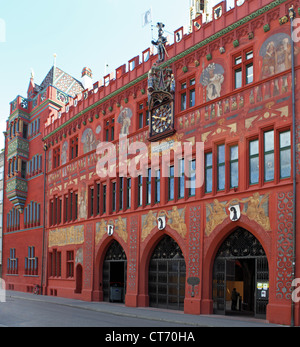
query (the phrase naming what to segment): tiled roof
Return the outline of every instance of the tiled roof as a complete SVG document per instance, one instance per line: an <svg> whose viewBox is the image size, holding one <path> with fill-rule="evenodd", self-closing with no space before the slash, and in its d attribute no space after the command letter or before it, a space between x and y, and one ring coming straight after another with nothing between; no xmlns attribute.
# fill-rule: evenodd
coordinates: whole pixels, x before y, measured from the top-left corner
<svg viewBox="0 0 300 347"><path fill-rule="evenodd" d="M60 90L65 93L73 97L80 93L84 90L84 88L81 82L77 80L57 67L53 66L50 70L40 86L41 90L45 88L51 84L52 85Z"/></svg>

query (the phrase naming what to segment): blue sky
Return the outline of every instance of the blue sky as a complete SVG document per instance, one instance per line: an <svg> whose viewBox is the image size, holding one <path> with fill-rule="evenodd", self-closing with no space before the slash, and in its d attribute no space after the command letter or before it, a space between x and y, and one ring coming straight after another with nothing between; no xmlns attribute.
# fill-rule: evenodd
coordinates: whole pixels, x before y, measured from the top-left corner
<svg viewBox="0 0 300 347"><path fill-rule="evenodd" d="M35 72L35 83L40 84L53 64L53 54L57 53L57 66L79 80L84 66L92 68L94 82L102 79L105 73L105 64L110 64L107 73L112 72L118 67L124 64L150 46L152 35L151 26L142 27L142 14L151 8L153 24L161 20L165 25L166 34L172 33L181 26L187 26L189 17L189 0L60 0L12 0L8 1L0 0L0 25L5 23L5 42L1 42L0 34L0 149L4 147L4 141L2 133L5 129L5 122L9 114L9 103L18 95L26 96L31 70ZM157 38L157 30L154 26L153 31L154 38ZM220 2L220 0L211 0L211 5Z"/></svg>

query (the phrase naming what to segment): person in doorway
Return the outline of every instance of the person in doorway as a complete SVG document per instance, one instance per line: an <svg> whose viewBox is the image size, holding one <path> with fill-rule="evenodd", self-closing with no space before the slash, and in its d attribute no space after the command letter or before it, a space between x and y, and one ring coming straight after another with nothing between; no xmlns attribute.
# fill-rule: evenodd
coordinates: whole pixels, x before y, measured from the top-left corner
<svg viewBox="0 0 300 347"><path fill-rule="evenodd" d="M232 300L231 310L234 311L238 310L237 309L237 305L238 299L240 294L236 291L236 288L234 288L232 292L231 298Z"/></svg>

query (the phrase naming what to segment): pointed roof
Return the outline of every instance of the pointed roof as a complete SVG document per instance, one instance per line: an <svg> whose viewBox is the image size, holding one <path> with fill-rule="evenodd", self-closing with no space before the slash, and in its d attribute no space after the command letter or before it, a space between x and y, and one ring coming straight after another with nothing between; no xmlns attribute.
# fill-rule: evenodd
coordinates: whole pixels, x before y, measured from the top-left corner
<svg viewBox="0 0 300 347"><path fill-rule="evenodd" d="M84 88L81 82L69 75L59 68L55 66L53 66L48 73L40 86L39 86L41 91L42 90L51 85L55 87L65 93L73 97L80 93L84 90Z"/></svg>

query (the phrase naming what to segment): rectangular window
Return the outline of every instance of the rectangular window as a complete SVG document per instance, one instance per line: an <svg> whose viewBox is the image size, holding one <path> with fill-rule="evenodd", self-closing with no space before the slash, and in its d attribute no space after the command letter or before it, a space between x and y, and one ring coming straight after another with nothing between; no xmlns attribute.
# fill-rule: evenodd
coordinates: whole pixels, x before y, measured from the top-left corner
<svg viewBox="0 0 300 347"><path fill-rule="evenodd" d="M194 107L195 105L196 99L195 101L196 96L195 89L195 78L192 78L181 83L181 87L180 96L181 104L180 106L182 111L186 110L189 107Z"/></svg>
<svg viewBox="0 0 300 347"><path fill-rule="evenodd" d="M213 172L213 156L211 152L205 154L205 192L208 193L212 192L212 188Z"/></svg>
<svg viewBox="0 0 300 347"><path fill-rule="evenodd" d="M181 111L187 110L186 109L186 91L182 93L181 94ZM186 90L186 83L182 83L181 86L181 90Z"/></svg>
<svg viewBox="0 0 300 347"><path fill-rule="evenodd" d="M10 248L10 256L7 260L7 273L10 274L18 274L18 258L16 258L16 249L12 248L11 250Z"/></svg>
<svg viewBox="0 0 300 347"><path fill-rule="evenodd" d="M130 209L131 207L131 178L127 178L127 209Z"/></svg>
<svg viewBox="0 0 300 347"><path fill-rule="evenodd" d="M116 211L116 182L112 182L112 210L113 212Z"/></svg>
<svg viewBox="0 0 300 347"><path fill-rule="evenodd" d="M241 88L242 86L242 69L239 69L235 70L235 89Z"/></svg>
<svg viewBox="0 0 300 347"><path fill-rule="evenodd" d="M254 79L253 80L254 74L253 67L253 63L246 65L246 84L248 84L252 83Z"/></svg>
<svg viewBox="0 0 300 347"><path fill-rule="evenodd" d="M54 169L60 166L60 149L59 147L53 150L53 167Z"/></svg>
<svg viewBox="0 0 300 347"><path fill-rule="evenodd" d="M35 257L35 247L28 247L28 257L25 258L25 274L28 275L37 275L38 273L38 259L39 258Z"/></svg>
<svg viewBox="0 0 300 347"><path fill-rule="evenodd" d="M253 50L249 50L241 52L239 54L234 57L233 69L234 73L234 88L237 89L254 82L254 72L253 57L254 59Z"/></svg>
<svg viewBox="0 0 300 347"><path fill-rule="evenodd" d="M274 132L273 130L264 133L264 166L265 182L274 180L274 172L275 174L274 165Z"/></svg>
<svg viewBox="0 0 300 347"><path fill-rule="evenodd" d="M73 137L70 141L70 160L74 159L78 157L78 136Z"/></svg>
<svg viewBox="0 0 300 347"><path fill-rule="evenodd" d="M102 185L102 194L103 202L102 200L103 206L103 214L107 213L106 212L106 199L107 191L107 187L106 185Z"/></svg>
<svg viewBox="0 0 300 347"><path fill-rule="evenodd" d="M78 192L74 193L75 200L74 203L75 207L74 205L74 220L77 220L78 218Z"/></svg>
<svg viewBox="0 0 300 347"><path fill-rule="evenodd" d="M217 184L219 192L220 191L225 190L225 145L220 145L222 146L218 146L218 172L217 170L218 178L218 184Z"/></svg>
<svg viewBox="0 0 300 347"><path fill-rule="evenodd" d="M146 205L151 204L151 169L148 169L148 174L146 182Z"/></svg>
<svg viewBox="0 0 300 347"><path fill-rule="evenodd" d="M230 147L230 186L231 188L235 188L238 187L239 179L239 172L238 153L238 147L237 145L235 146Z"/></svg>
<svg viewBox="0 0 300 347"><path fill-rule="evenodd" d="M149 115L148 104L148 100L146 99L145 98L144 102L140 103L138 107L139 109L138 113L139 129L141 129L144 127L149 125Z"/></svg>
<svg viewBox="0 0 300 347"><path fill-rule="evenodd" d="M105 138L106 142L113 141L114 139L114 117L109 118L104 121L105 126L104 128Z"/></svg>
<svg viewBox="0 0 300 347"><path fill-rule="evenodd" d="M65 204L64 209L64 213L65 211L64 216L64 222L66 223L68 220L68 197L66 194L64 200L64 206Z"/></svg>
<svg viewBox="0 0 300 347"><path fill-rule="evenodd" d="M291 177L291 131L288 131L280 133L280 178L287 178Z"/></svg>
<svg viewBox="0 0 300 347"><path fill-rule="evenodd" d="M90 187L89 191L90 199L90 205L89 203L90 207L89 209L90 213L90 217L94 216L94 187Z"/></svg>
<svg viewBox="0 0 300 347"><path fill-rule="evenodd" d="M190 183L189 192L189 196L195 196L196 192L196 160L193 160L189 162L189 175Z"/></svg>
<svg viewBox="0 0 300 347"><path fill-rule="evenodd" d="M159 203L160 201L160 170L158 170L156 171L155 182L155 203Z"/></svg>
<svg viewBox="0 0 300 347"><path fill-rule="evenodd" d="M184 159L180 159L179 162L178 186L178 199L184 198L184 186L185 182L184 167Z"/></svg>
<svg viewBox="0 0 300 347"><path fill-rule="evenodd" d="M169 171L168 188L168 197L169 201L174 200L174 188L175 190L174 181L174 166L170 166Z"/></svg>
<svg viewBox="0 0 300 347"><path fill-rule="evenodd" d="M250 163L250 185L255 184L257 184L259 181L259 142L258 140L254 140L249 143L249 147Z"/></svg>
<svg viewBox="0 0 300 347"><path fill-rule="evenodd" d="M73 219L73 203L74 205L73 198L73 192L70 192L70 216L69 220L72 221Z"/></svg>
<svg viewBox="0 0 300 347"><path fill-rule="evenodd" d="M143 179L142 175L139 175L138 178L138 206L142 206L143 200Z"/></svg>
<svg viewBox="0 0 300 347"><path fill-rule="evenodd" d="M121 177L119 179L119 210L123 210L123 200L124 196L123 198L124 186L124 179L125 178Z"/></svg>
<svg viewBox="0 0 300 347"><path fill-rule="evenodd" d="M191 79L190 82L190 87L191 87L189 91L189 107L191 107L195 106L195 87L193 87L191 86L195 86L195 79Z"/></svg>
<svg viewBox="0 0 300 347"><path fill-rule="evenodd" d="M50 276L53 277L61 277L61 252L58 252L55 248L52 253L49 253L50 257Z"/></svg>
<svg viewBox="0 0 300 347"><path fill-rule="evenodd" d="M74 251L67 251L67 278L73 278L74 276Z"/></svg>
<svg viewBox="0 0 300 347"><path fill-rule="evenodd" d="M97 191L96 195L97 193L96 200L96 214L99 215L100 213L100 183L97 183Z"/></svg>

